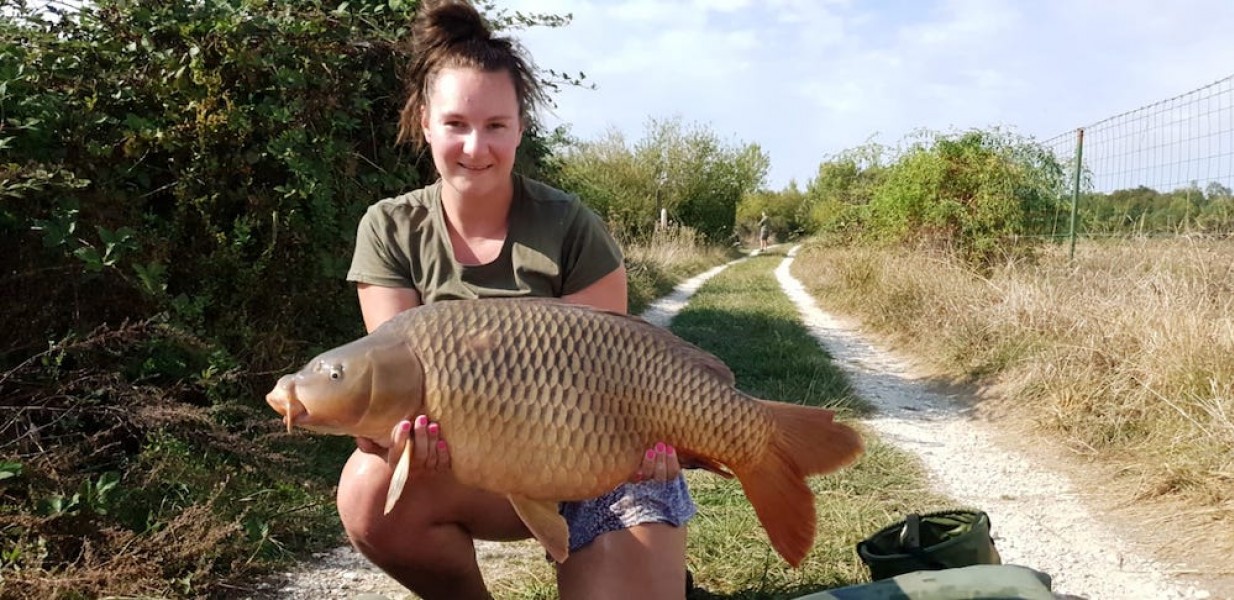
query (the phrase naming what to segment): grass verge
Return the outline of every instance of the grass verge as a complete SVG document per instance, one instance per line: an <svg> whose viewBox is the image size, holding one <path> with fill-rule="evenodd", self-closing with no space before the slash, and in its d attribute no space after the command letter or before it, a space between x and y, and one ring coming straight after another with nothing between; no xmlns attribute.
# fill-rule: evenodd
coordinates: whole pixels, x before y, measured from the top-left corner
<svg viewBox="0 0 1234 600"><path fill-rule="evenodd" d="M636 243L632 242L624 244L629 286L629 313L634 314L642 313L651 302L671 292L676 285L687 278L739 256L735 249L703 244L701 238L691 229L684 227L671 227L657 230L649 241Z"/></svg>
<svg viewBox="0 0 1234 600"><path fill-rule="evenodd" d="M690 473L690 484L701 514L691 525L688 562L702 591L696 598L780 598L866 581L868 577L853 548L858 540L911 510L927 510L947 505L945 500L928 492L923 476L912 459L866 433L867 453L853 465L833 475L811 479L819 520L815 547L799 569L791 569L773 552L737 482L701 473ZM836 408L842 419L851 419L866 412L869 407L853 395L843 375L802 327L795 307L780 289L772 271L783 257L764 255L734 265L703 286L672 325L674 332L722 358L732 369L741 389L761 398Z"/></svg>
<svg viewBox="0 0 1234 600"><path fill-rule="evenodd" d="M816 591L869 580L853 548L860 539L911 511L923 511L950 506L946 500L930 492L915 460L866 434L867 452L855 464L835 474L811 479L819 520L816 544L800 569L789 568L771 548L738 482L698 471L686 474L699 512L690 524L688 563L698 585L690 600L789 598ZM836 408L841 418L850 420L864 413L868 408L853 396L842 374L831 364L830 359L801 326L794 306L779 288L772 272L781 257L761 256L734 265L706 283L672 324L673 332L722 358L734 372L740 389L762 398ZM503 582L502 597L526 599L556 598L549 569L528 573L520 580Z"/></svg>
<svg viewBox="0 0 1234 600"><path fill-rule="evenodd" d="M1159 240L1084 242L1071 264L1064 248L1049 248L1035 260L1003 265L982 275L924 253L817 245L804 250L793 272L826 306L861 319L865 327L883 334L897 345L928 361L940 374L989 386L993 391L987 410L1011 411L1049 437L1063 440L1078 455L1095 458L1116 474L1112 488L1126 503L1157 505L1157 512L1201 523L1208 536L1226 549L1234 544L1234 382L1234 245L1227 241Z"/></svg>

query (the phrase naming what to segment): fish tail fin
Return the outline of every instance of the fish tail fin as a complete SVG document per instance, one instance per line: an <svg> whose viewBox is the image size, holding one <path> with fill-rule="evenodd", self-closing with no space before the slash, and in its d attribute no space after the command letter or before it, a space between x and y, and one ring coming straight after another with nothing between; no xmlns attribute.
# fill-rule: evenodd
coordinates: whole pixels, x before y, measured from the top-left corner
<svg viewBox="0 0 1234 600"><path fill-rule="evenodd" d="M835 412L829 409L795 404L761 400L762 404L770 410L777 432L773 438L772 449L786 455L803 475L815 475L833 472L850 463L863 453L864 446L861 436L849 426L834 420Z"/></svg>
<svg viewBox="0 0 1234 600"><path fill-rule="evenodd" d="M761 461L734 471L766 532L774 549L793 567L799 566L813 544L816 530L816 513L813 494L805 482L806 476L832 472L851 462L862 452L863 444L858 433L846 425L834 421L834 412L826 409L776 402L760 401L770 410L775 427L771 442Z"/></svg>

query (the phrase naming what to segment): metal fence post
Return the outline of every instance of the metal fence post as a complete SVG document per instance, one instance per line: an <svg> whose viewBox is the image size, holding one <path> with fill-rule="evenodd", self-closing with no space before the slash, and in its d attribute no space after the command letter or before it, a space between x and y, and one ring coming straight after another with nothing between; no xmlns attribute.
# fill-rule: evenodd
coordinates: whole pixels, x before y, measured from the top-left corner
<svg viewBox="0 0 1234 600"><path fill-rule="evenodd" d="M1069 230L1070 244L1069 260L1074 261L1075 248L1076 244L1076 229L1083 168L1083 150L1084 128L1077 128L1077 136L1075 160L1075 173Z"/></svg>

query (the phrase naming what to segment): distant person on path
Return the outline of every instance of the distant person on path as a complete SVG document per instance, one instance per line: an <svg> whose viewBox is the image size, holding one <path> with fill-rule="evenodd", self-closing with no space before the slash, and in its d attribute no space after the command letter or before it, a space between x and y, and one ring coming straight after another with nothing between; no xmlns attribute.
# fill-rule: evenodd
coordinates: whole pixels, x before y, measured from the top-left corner
<svg viewBox="0 0 1234 600"><path fill-rule="evenodd" d="M762 211L760 220L758 221L759 233L759 248L760 252L766 251L770 235L770 220L766 212Z"/></svg>

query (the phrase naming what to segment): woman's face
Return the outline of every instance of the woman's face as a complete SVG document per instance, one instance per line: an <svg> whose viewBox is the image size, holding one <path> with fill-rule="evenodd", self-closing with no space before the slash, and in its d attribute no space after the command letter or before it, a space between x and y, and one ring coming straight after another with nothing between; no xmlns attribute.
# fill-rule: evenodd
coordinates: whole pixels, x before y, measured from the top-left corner
<svg viewBox="0 0 1234 600"><path fill-rule="evenodd" d="M508 189L516 151L521 139L522 127L518 100L511 75L505 71L489 72L466 68L447 68L437 74L429 90L428 105L422 116L422 127L436 166L445 186L453 190L460 198L481 197Z"/></svg>

